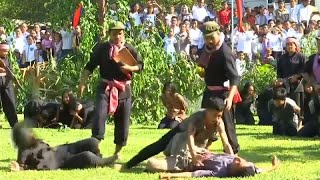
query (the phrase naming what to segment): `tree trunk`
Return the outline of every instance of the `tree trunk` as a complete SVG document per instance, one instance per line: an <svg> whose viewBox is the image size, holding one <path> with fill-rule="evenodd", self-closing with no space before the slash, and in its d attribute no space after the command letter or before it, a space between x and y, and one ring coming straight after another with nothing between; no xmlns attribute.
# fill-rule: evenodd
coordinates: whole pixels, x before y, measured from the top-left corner
<svg viewBox="0 0 320 180"><path fill-rule="evenodd" d="M102 33L101 31L102 38L101 36L102 39L105 35L104 19L106 12L106 4L108 0L97 0L98 6L98 12L99 14L98 19L98 23L101 28Z"/></svg>

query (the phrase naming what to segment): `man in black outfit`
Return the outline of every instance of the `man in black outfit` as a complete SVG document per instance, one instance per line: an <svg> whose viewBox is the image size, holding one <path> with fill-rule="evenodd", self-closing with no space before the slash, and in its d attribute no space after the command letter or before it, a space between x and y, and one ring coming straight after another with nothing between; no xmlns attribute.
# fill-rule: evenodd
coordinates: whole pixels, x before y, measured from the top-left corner
<svg viewBox="0 0 320 180"><path fill-rule="evenodd" d="M239 148L235 132L235 128L232 115L230 111L232 104L232 100L240 80L237 71L235 63L235 59L232 54L231 49L223 42L223 38L221 38L219 30L219 25L212 21L204 23L204 28L203 33L205 37L206 44L204 48L200 57L199 63L206 67L205 78L207 85L214 86L222 86L225 81L230 80L231 87L229 93L226 88L218 87L219 90L215 91L205 90L202 106L204 109L213 97L220 97L225 100L226 105L226 109L224 112L224 121L228 138L231 145L235 154L238 152ZM171 130L163 136L157 141L149 145L143 149L135 156L126 163L123 167L123 169L127 168L131 168L135 166L141 162L164 151L167 146L171 140L176 134L180 132L185 131L184 127L179 124L175 128ZM205 52L210 51L212 52L209 54ZM210 56L212 57L210 60Z"/></svg>
<svg viewBox="0 0 320 180"><path fill-rule="evenodd" d="M16 111L15 96L13 84L14 77L12 73L12 69L10 61L8 58L9 49L9 45L5 43L1 43L0 46L0 96L3 109L5 115L8 120L11 127L13 127L18 121Z"/></svg>
<svg viewBox="0 0 320 180"><path fill-rule="evenodd" d="M110 26L109 31L110 40L97 46L85 68L80 82L80 95L82 96L85 86L85 81L98 65L100 68L101 81L97 89L96 110L96 117L93 118L92 131L92 136L100 140L104 139L106 119L108 115L113 115L115 119L114 140L116 147L114 154L118 156L122 148L122 147L126 145L129 131L129 122L131 110L131 95L132 97L131 83L133 72L141 72L143 68L143 63L141 57L135 48L125 42L125 26L120 22L115 22ZM123 61L118 62L115 60L119 52L122 48L126 48L131 54L136 61L138 65L129 65L122 62Z"/></svg>
<svg viewBox="0 0 320 180"><path fill-rule="evenodd" d="M116 158L116 156L112 156L108 158L102 158L100 153L99 146L99 141L95 138L90 138L69 144L60 145L54 148L51 147L46 143L41 140L36 138L31 130L24 127L23 124L16 124L12 130L12 136L14 145L18 148L18 157L17 161L12 161L10 164L10 168L12 171L33 170L55 170L60 168L63 169L78 169L102 166L106 166L112 164Z"/></svg>

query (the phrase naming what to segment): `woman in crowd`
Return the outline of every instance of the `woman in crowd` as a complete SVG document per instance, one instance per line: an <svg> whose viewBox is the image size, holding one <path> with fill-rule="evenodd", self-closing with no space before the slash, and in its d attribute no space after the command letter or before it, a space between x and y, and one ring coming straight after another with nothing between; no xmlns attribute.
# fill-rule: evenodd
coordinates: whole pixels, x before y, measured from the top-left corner
<svg viewBox="0 0 320 180"><path fill-rule="evenodd" d="M182 95L178 94L176 88L173 83L167 83L164 85L163 92L161 98L162 101L167 110L166 116L162 119L158 127L160 129L168 128L172 129L178 125L178 124L186 118L187 104L184 99Z"/></svg>
<svg viewBox="0 0 320 180"><path fill-rule="evenodd" d="M244 124L253 125L255 122L253 115L252 111L251 113L251 107L253 103L254 105L255 99L255 92L254 87L252 83L248 82L249 83L246 83L243 89L240 93L242 100L242 102L238 103L236 107L235 116L238 125L239 124Z"/></svg>

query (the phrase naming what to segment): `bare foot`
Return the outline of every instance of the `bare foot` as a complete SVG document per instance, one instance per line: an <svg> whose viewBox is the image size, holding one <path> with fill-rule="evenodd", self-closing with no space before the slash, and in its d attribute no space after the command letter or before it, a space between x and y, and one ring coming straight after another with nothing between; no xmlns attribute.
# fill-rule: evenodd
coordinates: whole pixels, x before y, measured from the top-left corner
<svg viewBox="0 0 320 180"><path fill-rule="evenodd" d="M9 166L10 170L15 172L20 171L20 165L15 161L11 161Z"/></svg>
<svg viewBox="0 0 320 180"><path fill-rule="evenodd" d="M170 180L170 175L167 173L160 173L159 178L161 180Z"/></svg>
<svg viewBox="0 0 320 180"><path fill-rule="evenodd" d="M114 164L114 169L118 171L121 171L122 170L124 165L118 164Z"/></svg>
<svg viewBox="0 0 320 180"><path fill-rule="evenodd" d="M117 157L118 156L115 155L111 156L107 158L103 158L104 162L104 165L107 166L113 164L114 164L117 159Z"/></svg>
<svg viewBox="0 0 320 180"><path fill-rule="evenodd" d="M274 167L278 167L280 164L280 160L276 157L278 156L273 155L272 158L272 164Z"/></svg>

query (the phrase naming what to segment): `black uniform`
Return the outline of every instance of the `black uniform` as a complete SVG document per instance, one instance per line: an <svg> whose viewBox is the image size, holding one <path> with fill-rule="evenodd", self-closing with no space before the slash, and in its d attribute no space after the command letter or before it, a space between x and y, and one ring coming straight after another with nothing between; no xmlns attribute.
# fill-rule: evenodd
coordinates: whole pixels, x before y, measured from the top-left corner
<svg viewBox="0 0 320 180"><path fill-rule="evenodd" d="M123 73L120 69L121 64L116 62L110 58L109 51L111 47L109 43L107 42L98 46L95 50L85 68L91 72L98 66L100 67L100 75L102 79L97 88L96 107L96 116L93 120L92 129L92 136L100 140L104 139L105 129L105 122L108 115L109 95L109 91L106 92L107 83L103 81L103 80L114 81L114 80L121 81L127 81L131 80L132 74L130 72L129 76ZM125 87L125 91L119 91L118 101L119 103L116 111L114 115L115 120L114 139L114 143L118 145L126 145L128 135L129 127L129 121L131 109L131 98L132 94L131 85L127 84ZM143 68L143 63L141 57L135 48L128 44L125 44L125 46L130 52L137 61L140 72Z"/></svg>
<svg viewBox="0 0 320 180"><path fill-rule="evenodd" d="M65 169L71 169L86 168L106 165L109 160L101 158L101 155L98 147L99 141L93 137L88 139L82 140L74 143L61 145L54 148L52 148L46 143L40 140L36 140L36 142L33 146L23 150L18 151L18 162L23 170L55 170L60 168Z"/></svg>
<svg viewBox="0 0 320 180"><path fill-rule="evenodd" d="M27 125L30 127L42 127L49 126L52 122L56 116L57 111L61 105L59 104L61 103L43 101L41 100L31 100L25 105L24 110L24 117L26 122L27 120Z"/></svg>
<svg viewBox="0 0 320 180"><path fill-rule="evenodd" d="M225 81L230 80L230 86L234 85L238 86L240 82L240 78L237 71L235 62L235 58L229 46L224 42L220 48L210 54L210 58L206 65L204 66L205 70L205 82L207 86L219 86L223 87ZM235 154L239 151L239 146L237 138L236 133L233 114L231 111L225 110L223 114L223 119L225 126L230 145L231 145ZM213 97L217 97L223 99L223 100L227 98L229 92L228 90L212 91L206 88L203 95L202 108L206 108L207 100ZM205 46L200 52L200 59L201 57L201 53L205 53Z"/></svg>
<svg viewBox="0 0 320 180"><path fill-rule="evenodd" d="M320 110L319 112L320 106L320 95L315 95L312 99L308 105L309 105L310 113L310 118L298 132L299 137L300 136L307 137L313 137L318 135L319 137L320 133Z"/></svg>
<svg viewBox="0 0 320 180"><path fill-rule="evenodd" d="M16 110L15 97L14 89L13 85L12 78L9 74L9 72L8 71L6 76L4 76L0 77L0 93L1 101L4 113L8 120L11 127L13 127L18 121ZM3 60L6 66L11 70L12 70L12 68L11 64L8 59L9 58L7 58Z"/></svg>
<svg viewBox="0 0 320 180"><path fill-rule="evenodd" d="M270 88L272 87L264 89L258 96L257 101L257 113L259 120L259 125L272 125L272 114L269 112L268 107L268 103L271 99L272 101L273 89L274 88Z"/></svg>
<svg viewBox="0 0 320 180"><path fill-rule="evenodd" d="M295 75L301 75L304 71L304 66L306 61L306 57L303 54L299 53L295 53L295 54L291 56L287 53L280 57L277 67L277 77L279 78L286 79L284 84L289 94L289 97L294 100L301 109L303 109L304 105L304 88L301 80L298 82L294 83L290 83L289 77ZM303 111L301 111L300 116L303 116Z"/></svg>

